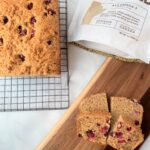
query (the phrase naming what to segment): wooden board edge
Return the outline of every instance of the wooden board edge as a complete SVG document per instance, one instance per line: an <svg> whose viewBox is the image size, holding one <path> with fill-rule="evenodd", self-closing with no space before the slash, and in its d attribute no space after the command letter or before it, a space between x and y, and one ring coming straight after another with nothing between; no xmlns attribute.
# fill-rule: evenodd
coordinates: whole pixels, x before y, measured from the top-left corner
<svg viewBox="0 0 150 150"><path fill-rule="evenodd" d="M72 113L78 106L80 102L89 90L97 80L103 72L104 71L106 67L113 58L110 57L109 56L98 70L94 76L89 82L88 84L84 89L79 96L75 101L65 113L60 120L56 123L55 127L51 130L50 130L48 134L44 139L36 148L36 150L43 150L45 147L49 142L55 135L56 133L57 135L57 132L63 124L69 117Z"/></svg>

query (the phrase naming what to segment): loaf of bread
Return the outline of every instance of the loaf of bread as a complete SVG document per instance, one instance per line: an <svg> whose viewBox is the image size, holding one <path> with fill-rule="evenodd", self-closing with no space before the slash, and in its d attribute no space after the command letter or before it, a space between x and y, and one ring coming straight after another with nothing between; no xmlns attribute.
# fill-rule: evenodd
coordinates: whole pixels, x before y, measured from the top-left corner
<svg viewBox="0 0 150 150"><path fill-rule="evenodd" d="M83 137L83 139L96 143L103 144L105 145L106 144L106 140L110 126L110 121L111 117L110 113L106 112L94 112L89 113L85 113L81 114L77 117L77 132L79 137Z"/></svg>
<svg viewBox="0 0 150 150"><path fill-rule="evenodd" d="M99 94L91 95L91 96L84 99L82 101L79 108L81 113L82 111L83 113L88 112L107 112L109 111L108 106L107 100L106 93L97 93Z"/></svg>
<svg viewBox="0 0 150 150"><path fill-rule="evenodd" d="M143 142L143 135L140 128L133 124L133 123L130 119L120 116L119 117L115 123L115 124L112 125L111 130L108 137L107 142L107 144L118 150L133 150Z"/></svg>
<svg viewBox="0 0 150 150"><path fill-rule="evenodd" d="M56 75L60 74L60 56L59 33L59 21L58 0L1 0L0 3L0 76L29 75Z"/></svg>
<svg viewBox="0 0 150 150"><path fill-rule="evenodd" d="M131 119L136 126L140 127L142 122L143 116L143 106L138 103L135 102L131 100L124 97L111 97L111 102L110 106L112 117L112 123L116 121L117 118L121 115L125 116L127 118Z"/></svg>

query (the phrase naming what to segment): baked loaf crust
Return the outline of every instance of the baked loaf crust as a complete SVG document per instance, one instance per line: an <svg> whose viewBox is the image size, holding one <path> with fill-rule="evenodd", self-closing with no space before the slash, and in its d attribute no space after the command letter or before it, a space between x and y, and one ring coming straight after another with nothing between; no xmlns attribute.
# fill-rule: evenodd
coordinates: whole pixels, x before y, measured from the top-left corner
<svg viewBox="0 0 150 150"><path fill-rule="evenodd" d="M77 132L79 137L83 137L83 139L96 143L102 144L104 145L106 144L106 140L110 126L110 120L111 116L110 113L106 112L96 112L92 113L86 113L80 114L77 118Z"/></svg>
<svg viewBox="0 0 150 150"><path fill-rule="evenodd" d="M57 0L1 0L0 3L0 76L4 76L6 75L10 76L19 75L56 75L60 74L60 56L59 33L59 17L58 4Z"/></svg>
<svg viewBox="0 0 150 150"><path fill-rule="evenodd" d="M142 143L144 139L141 129L133 124L133 122L129 119L122 116L120 116L115 123L113 127L112 127L107 140L108 145L109 145L118 150L133 150Z"/></svg>
<svg viewBox="0 0 150 150"><path fill-rule="evenodd" d="M99 94L91 95L91 96L84 99L81 103L79 108L80 110L80 112L85 112L83 113L88 112L107 112L109 111L108 106L106 93L97 93Z"/></svg>
<svg viewBox="0 0 150 150"><path fill-rule="evenodd" d="M124 97L111 97L111 108L112 120L112 124L117 120L120 115L122 115L127 118L131 119L133 121L133 125L134 124L138 127L140 127L142 122L143 116L143 106L138 103L135 102L131 100Z"/></svg>

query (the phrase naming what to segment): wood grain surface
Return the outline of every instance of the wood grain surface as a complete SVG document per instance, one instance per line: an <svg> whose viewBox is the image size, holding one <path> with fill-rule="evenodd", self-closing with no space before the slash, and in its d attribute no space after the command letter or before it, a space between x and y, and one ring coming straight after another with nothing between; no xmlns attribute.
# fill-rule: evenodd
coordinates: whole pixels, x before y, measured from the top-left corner
<svg viewBox="0 0 150 150"><path fill-rule="evenodd" d="M81 94L75 101L55 127L52 131L50 131L48 135L37 148L37 150L100 150L104 149L104 146L87 142L76 136L76 116L78 113L78 107L83 98L92 94L94 94L100 92L107 92L109 97L110 96L123 96L140 100L150 86L150 65L137 63L128 63L113 59L114 58L108 58L105 62L100 68L84 90Z"/></svg>

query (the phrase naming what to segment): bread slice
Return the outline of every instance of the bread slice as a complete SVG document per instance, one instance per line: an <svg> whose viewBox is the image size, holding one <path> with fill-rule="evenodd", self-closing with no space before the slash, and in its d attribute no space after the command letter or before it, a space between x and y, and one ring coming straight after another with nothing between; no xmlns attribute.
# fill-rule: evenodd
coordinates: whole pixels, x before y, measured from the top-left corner
<svg viewBox="0 0 150 150"><path fill-rule="evenodd" d="M142 105L141 105L138 103L134 102L131 100L124 97L111 97L111 108L112 120L112 124L114 124L114 123L119 116L120 115L122 115L126 117L127 118L131 119L136 126L140 127L142 122L143 114L143 109Z"/></svg>
<svg viewBox="0 0 150 150"><path fill-rule="evenodd" d="M135 125L134 125L132 121L124 117L120 116L119 117L118 119L115 123L113 127L112 127L107 140L107 144L118 150L133 150L142 143L143 139L144 141L143 135L140 128Z"/></svg>
<svg viewBox="0 0 150 150"><path fill-rule="evenodd" d="M92 113L86 113L80 114L77 118L77 132L79 137L83 137L83 139L96 143L103 144L105 145L106 143L106 139L108 135L108 133L110 126L110 121L111 117L110 113L106 112L96 112Z"/></svg>
<svg viewBox="0 0 150 150"><path fill-rule="evenodd" d="M109 111L108 106L107 100L106 93L97 93L99 94L91 95L90 97L83 99L83 100L80 105L79 107L80 111L80 112L84 113L89 112L107 112Z"/></svg>

